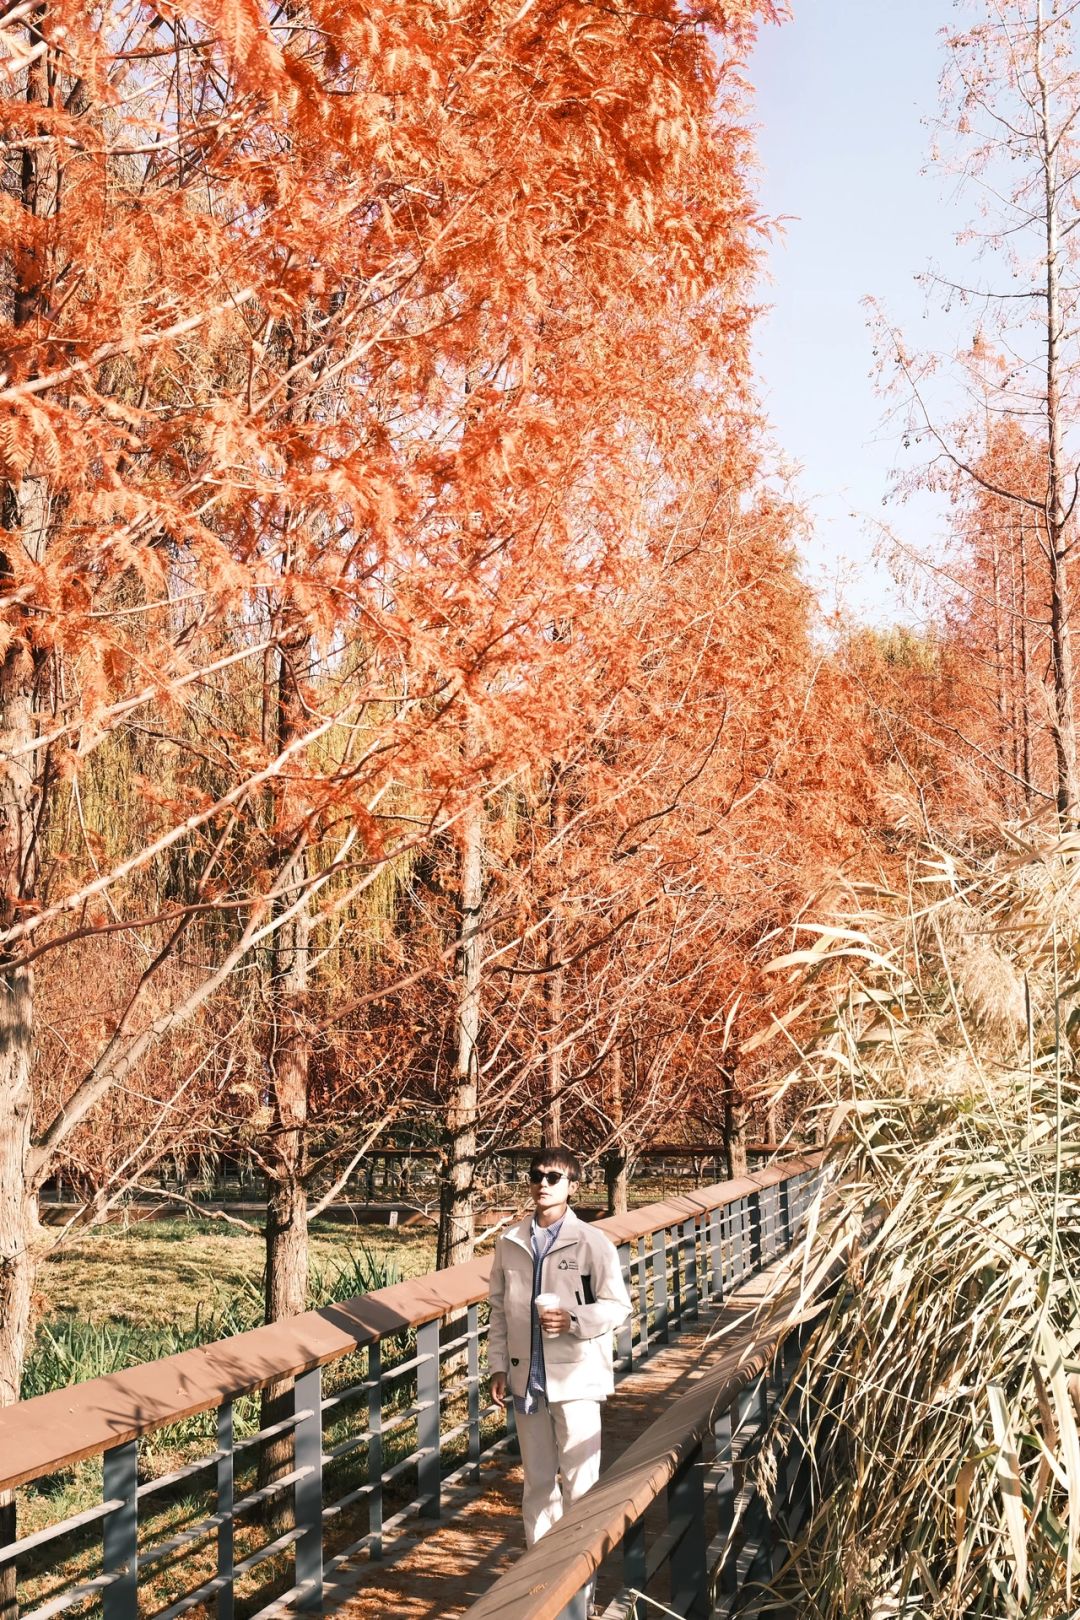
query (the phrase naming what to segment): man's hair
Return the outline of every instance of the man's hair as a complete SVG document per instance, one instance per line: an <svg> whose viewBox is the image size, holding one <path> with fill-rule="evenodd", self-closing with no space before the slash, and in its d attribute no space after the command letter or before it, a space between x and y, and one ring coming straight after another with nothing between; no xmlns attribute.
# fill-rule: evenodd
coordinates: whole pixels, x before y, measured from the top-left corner
<svg viewBox="0 0 1080 1620"><path fill-rule="evenodd" d="M531 1174L543 1169L561 1170L566 1172L569 1180L574 1183L580 1179L581 1165L577 1155L565 1146L558 1145L539 1149L532 1155L529 1168Z"/></svg>

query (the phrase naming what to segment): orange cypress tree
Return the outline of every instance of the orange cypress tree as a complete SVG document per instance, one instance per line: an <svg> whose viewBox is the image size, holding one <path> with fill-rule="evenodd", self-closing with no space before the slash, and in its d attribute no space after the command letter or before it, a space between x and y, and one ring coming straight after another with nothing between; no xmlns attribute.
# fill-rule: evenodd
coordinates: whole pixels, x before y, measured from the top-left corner
<svg viewBox="0 0 1080 1620"><path fill-rule="evenodd" d="M608 606L649 554L642 483L674 476L676 456L745 383L756 226L738 62L763 5L682 6L671 0L598 10L577 0L464 0L454 8L316 0L278 12L248 0L87 8L76 0L42 0L5 29L4 347L11 359L0 387L5 638L0 653L0 1019L0 1400L15 1399L28 1319L38 1190L75 1130L160 1041L228 989L258 946L276 949L278 1011L310 994L287 973L309 934L370 887L385 863L529 763L556 756L585 720L571 646L617 663L622 633ZM70 948L120 933L130 937L107 1022L60 1102L33 1121L34 970L55 971ZM109 762L130 815L109 814L64 848L56 833L95 758ZM299 1298L303 1244L276 1299ZM196 925L204 949L168 972ZM461 749L465 720L480 745Z"/></svg>

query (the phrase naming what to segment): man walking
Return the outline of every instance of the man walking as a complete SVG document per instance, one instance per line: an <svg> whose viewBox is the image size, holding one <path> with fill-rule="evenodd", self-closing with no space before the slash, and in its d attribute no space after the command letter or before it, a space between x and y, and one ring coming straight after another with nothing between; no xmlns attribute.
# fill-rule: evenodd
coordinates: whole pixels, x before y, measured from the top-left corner
<svg viewBox="0 0 1080 1620"><path fill-rule="evenodd" d="M628 1317L631 1307L615 1247L603 1233L581 1221L568 1206L579 1174L578 1159L562 1146L538 1150L529 1171L533 1213L497 1241L490 1283L489 1359L492 1400L505 1406L508 1388L513 1401L524 1475L523 1512L526 1544L531 1547L598 1478L601 1452L600 1404L614 1389L612 1331Z"/></svg>

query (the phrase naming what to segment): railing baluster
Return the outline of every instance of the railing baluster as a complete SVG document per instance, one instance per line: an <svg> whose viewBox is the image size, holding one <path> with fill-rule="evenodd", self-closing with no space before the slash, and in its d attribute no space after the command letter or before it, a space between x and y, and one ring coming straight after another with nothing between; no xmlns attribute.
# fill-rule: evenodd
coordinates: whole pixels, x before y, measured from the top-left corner
<svg viewBox="0 0 1080 1620"><path fill-rule="evenodd" d="M670 1557L670 1583L671 1605L674 1613L688 1620L707 1620L709 1610L705 1528L702 1448L700 1440L680 1466L667 1488L668 1522L686 1520Z"/></svg>
<svg viewBox="0 0 1080 1620"><path fill-rule="evenodd" d="M317 1367L295 1379L294 1388L294 1413L308 1412L295 1426L294 1467L299 1474L294 1486L295 1527L301 1532L295 1544L295 1583L300 1590L296 1603L299 1608L317 1607L321 1604L323 1584L322 1507L322 1454L323 1450L321 1368Z"/></svg>
<svg viewBox="0 0 1080 1620"><path fill-rule="evenodd" d="M710 1209L705 1218L705 1255L707 1259L707 1274L709 1281L709 1299L712 1304L718 1303L723 1297L724 1287L721 1212L715 1209Z"/></svg>
<svg viewBox="0 0 1080 1620"><path fill-rule="evenodd" d="M0 1620L18 1620L18 1606L15 1595L17 1589L18 1567L14 1546L18 1538L17 1513L17 1503L14 1493L0 1492Z"/></svg>
<svg viewBox="0 0 1080 1620"><path fill-rule="evenodd" d="M669 1320L667 1266L667 1228L654 1232L652 1237L653 1311L655 1326L655 1335L660 1342L667 1343L669 1338Z"/></svg>
<svg viewBox="0 0 1080 1620"><path fill-rule="evenodd" d="M217 1409L217 1442L219 1454L216 1470L216 1510L220 1520L217 1531L217 1576L224 1583L218 1590L215 1601L217 1620L233 1620L234 1608L234 1540L235 1460L233 1448L233 1405L229 1400Z"/></svg>
<svg viewBox="0 0 1080 1620"><path fill-rule="evenodd" d="M648 1265L646 1255L646 1246L644 1238L638 1238L637 1243L638 1311L639 1325L639 1353L642 1358L648 1357L650 1348L650 1311L648 1293Z"/></svg>
<svg viewBox="0 0 1080 1620"><path fill-rule="evenodd" d="M136 1620L138 1604L138 1512L137 1489L138 1441L132 1440L106 1450L103 1457L103 1500L120 1499L121 1505L109 1513L103 1522L103 1573L110 1575L121 1571L120 1578L109 1585L103 1595L103 1620Z"/></svg>
<svg viewBox="0 0 1080 1620"><path fill-rule="evenodd" d="M698 1261L697 1256L697 1218L691 1218L683 1224L683 1235L685 1303L685 1312L691 1317L696 1317L699 1311Z"/></svg>
<svg viewBox="0 0 1080 1620"><path fill-rule="evenodd" d="M794 1240L793 1218L789 1186L788 1182L782 1182L779 1188L781 1234L781 1240L785 1249L790 1248Z"/></svg>
<svg viewBox="0 0 1080 1620"><path fill-rule="evenodd" d="M632 1313L616 1331L616 1360L625 1360L628 1372L633 1366L633 1324ZM618 1245L618 1254L620 1267L629 1292L632 1262L630 1244L625 1243Z"/></svg>
<svg viewBox="0 0 1080 1620"><path fill-rule="evenodd" d="M417 1352L419 1360L417 1371L417 1401L420 1408L417 1420L417 1491L420 1517L440 1517L441 1469L440 1442L441 1421L440 1398L440 1319L420 1325L417 1332Z"/></svg>
<svg viewBox="0 0 1080 1620"><path fill-rule="evenodd" d="M761 1192L756 1188L748 1197L750 1236L750 1270L755 1271L761 1267L763 1258Z"/></svg>
<svg viewBox="0 0 1080 1620"><path fill-rule="evenodd" d="M736 1500L736 1486L733 1445L734 1433L738 1426L738 1396L734 1396L727 1408L713 1419L716 1462L720 1470L715 1492L719 1533L726 1540L734 1523ZM730 1556L718 1570L718 1590L729 1597L735 1590L735 1558Z"/></svg>
<svg viewBox="0 0 1080 1620"><path fill-rule="evenodd" d="M671 1319L676 1332L682 1332L684 1298L682 1262L683 1258L681 1229L677 1226L667 1229L667 1252L670 1258L671 1286Z"/></svg>
<svg viewBox="0 0 1080 1620"><path fill-rule="evenodd" d="M644 1591L647 1579L647 1556L644 1519L638 1519L627 1531L623 1540L623 1577L624 1585L637 1591Z"/></svg>
<svg viewBox="0 0 1080 1620"><path fill-rule="evenodd" d="M467 1309L468 1441L468 1453L471 1479L478 1482L480 1478L481 1437L480 1426L479 1326L479 1313L477 1304L472 1304Z"/></svg>
<svg viewBox="0 0 1080 1620"><path fill-rule="evenodd" d="M383 1494L382 1383L382 1341L378 1339L369 1344L367 1358L367 1377L370 1387L368 1393L368 1482L371 1488L368 1500L368 1526L370 1538L369 1557L376 1560L382 1557Z"/></svg>

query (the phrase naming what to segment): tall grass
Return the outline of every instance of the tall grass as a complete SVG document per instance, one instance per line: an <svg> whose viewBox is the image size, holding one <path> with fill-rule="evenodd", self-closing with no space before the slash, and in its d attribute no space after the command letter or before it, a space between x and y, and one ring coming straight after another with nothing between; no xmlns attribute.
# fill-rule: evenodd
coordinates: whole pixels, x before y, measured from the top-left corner
<svg viewBox="0 0 1080 1620"><path fill-rule="evenodd" d="M957 1620L978 1617L1059 1620L1080 1605L1080 1077L1080 841L1071 838L1041 847L1018 845L998 860L965 861L944 850L926 852L905 895L876 896L779 964L829 1003L819 1038L798 1063L791 1082L819 1087L832 1099L828 1131L829 1198L822 1208L815 1252L804 1257L808 1287L840 1264L841 1285L823 1307L773 1438L782 1450L796 1429L809 1444L813 1465L812 1513L779 1583L805 1620Z"/></svg>
<svg viewBox="0 0 1080 1620"><path fill-rule="evenodd" d="M65 1312L40 1322L24 1367L21 1392L24 1399L204 1345L259 1326L263 1319L263 1287L251 1280L231 1296L208 1309L198 1306L190 1319L168 1324L141 1325L121 1319L93 1321ZM308 1287L309 1305L314 1308L372 1291L399 1280L393 1259L378 1257L361 1242L346 1251L311 1267Z"/></svg>

